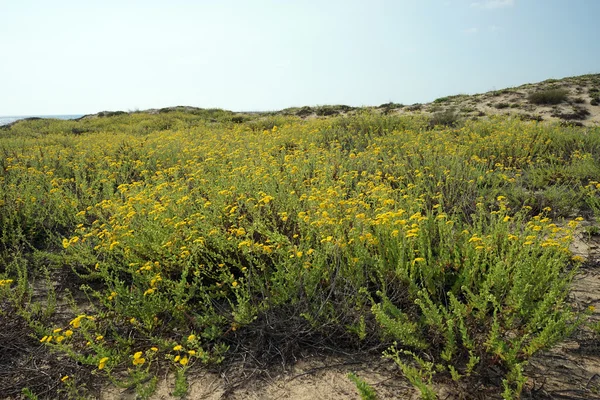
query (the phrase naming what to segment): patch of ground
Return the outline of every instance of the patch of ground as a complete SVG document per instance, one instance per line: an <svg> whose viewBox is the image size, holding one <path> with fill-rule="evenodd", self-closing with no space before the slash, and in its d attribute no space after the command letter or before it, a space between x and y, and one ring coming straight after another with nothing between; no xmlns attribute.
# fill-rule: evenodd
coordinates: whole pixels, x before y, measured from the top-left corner
<svg viewBox="0 0 600 400"><path fill-rule="evenodd" d="M379 359L357 361L345 358L324 357L301 360L288 371L272 375L268 373L255 374L251 371L242 372L233 380L229 375L207 372L190 376L187 399L197 399L216 400L220 399L239 400L264 400L287 399L310 400L348 399L360 399L356 387L347 377L348 373L353 372L370 384L377 392L380 399L419 399L418 393L405 380L398 378L398 373L392 362ZM168 400L178 398L173 395L175 385L174 376L170 375L160 381L156 391L150 400ZM113 388L103 391L100 400L136 399L134 392Z"/></svg>

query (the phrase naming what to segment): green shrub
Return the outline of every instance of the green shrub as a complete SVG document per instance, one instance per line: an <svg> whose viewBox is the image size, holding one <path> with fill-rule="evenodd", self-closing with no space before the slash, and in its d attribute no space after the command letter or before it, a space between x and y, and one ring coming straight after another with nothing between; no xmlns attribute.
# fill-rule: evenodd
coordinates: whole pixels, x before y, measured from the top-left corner
<svg viewBox="0 0 600 400"><path fill-rule="evenodd" d="M565 112L557 111L551 114L553 116L567 121L572 120L583 120L587 118L591 113L585 108L580 106L573 106L572 111L570 112Z"/></svg>
<svg viewBox="0 0 600 400"><path fill-rule="evenodd" d="M443 126L452 127L457 125L460 119L457 113L453 109L443 110L445 111L434 112L430 119L430 127L439 126Z"/></svg>
<svg viewBox="0 0 600 400"><path fill-rule="evenodd" d="M568 96L568 91L564 89L546 89L538 92L530 93L527 98L529 102L539 105L558 104L567 100Z"/></svg>
<svg viewBox="0 0 600 400"><path fill-rule="evenodd" d="M409 111L418 111L422 109L423 105L420 103L416 103L406 107L406 110Z"/></svg>

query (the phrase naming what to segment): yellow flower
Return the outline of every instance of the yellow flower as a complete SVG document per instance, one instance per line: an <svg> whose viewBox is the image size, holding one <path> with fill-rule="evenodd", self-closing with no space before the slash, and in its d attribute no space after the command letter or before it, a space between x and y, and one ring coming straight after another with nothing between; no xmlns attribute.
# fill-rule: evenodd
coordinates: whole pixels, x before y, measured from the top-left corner
<svg viewBox="0 0 600 400"><path fill-rule="evenodd" d="M174 351L178 351L182 350L182 346L181 345L177 345L173 347L173 349Z"/></svg>
<svg viewBox="0 0 600 400"><path fill-rule="evenodd" d="M150 350L154 352L157 352L159 349L156 347L151 347Z"/></svg>
<svg viewBox="0 0 600 400"><path fill-rule="evenodd" d="M196 338L196 335L192 334L190 335L189 335L187 340L189 341L193 341L196 340L197 336Z"/></svg>
<svg viewBox="0 0 600 400"><path fill-rule="evenodd" d="M72 330L68 330L64 332L64 335L67 337L71 337L73 333L73 331Z"/></svg>
<svg viewBox="0 0 600 400"><path fill-rule="evenodd" d="M189 360L188 360L187 356L184 356L180 361L179 360L180 364L184 366L188 364Z"/></svg>
<svg viewBox="0 0 600 400"><path fill-rule="evenodd" d="M75 328L77 329L78 328L81 326L81 320L85 317L84 315L80 315L72 320L69 324Z"/></svg>
<svg viewBox="0 0 600 400"><path fill-rule="evenodd" d="M62 244L64 249L65 247L65 249L69 247L70 243L68 239L64 238L63 237Z"/></svg>
<svg viewBox="0 0 600 400"><path fill-rule="evenodd" d="M61 335L57 337L56 336L56 341L57 343L61 343L65 338L65 337Z"/></svg>
<svg viewBox="0 0 600 400"><path fill-rule="evenodd" d="M135 359L138 359L142 357L143 353L144 352L139 351L137 352L133 355L134 360Z"/></svg>
<svg viewBox="0 0 600 400"><path fill-rule="evenodd" d="M63 382L64 382L70 378L68 377L70 376L66 375L62 377L61 380Z"/></svg>
<svg viewBox="0 0 600 400"><path fill-rule="evenodd" d="M238 282L236 281L235 280L232 284L232 287L237 287L238 286Z"/></svg>
<svg viewBox="0 0 600 400"><path fill-rule="evenodd" d="M99 335L96 337L96 341L100 341L103 340L104 336L103 338L103 335Z"/></svg>
<svg viewBox="0 0 600 400"><path fill-rule="evenodd" d="M134 358L133 362L132 360L133 365L142 365L144 364L146 360L144 358L138 357L140 358Z"/></svg>
<svg viewBox="0 0 600 400"><path fill-rule="evenodd" d="M108 357L102 357L104 358L100 359L98 366L99 371L100 370L104 369L106 364L109 359Z"/></svg>
<svg viewBox="0 0 600 400"><path fill-rule="evenodd" d="M188 354L192 356L196 354L196 351L194 350L190 350L189 349Z"/></svg>
<svg viewBox="0 0 600 400"><path fill-rule="evenodd" d="M53 332L54 333L58 333L62 331L62 328L56 328L58 329L54 329Z"/></svg>
<svg viewBox="0 0 600 400"><path fill-rule="evenodd" d="M181 358L180 355L177 355L174 359L175 362L178 362L180 359Z"/></svg>
<svg viewBox="0 0 600 400"><path fill-rule="evenodd" d="M95 318L91 316L88 316L84 314L82 314L73 319L69 324L75 328L79 328L81 326L81 322L83 319L87 319L92 321L96 319Z"/></svg>
<svg viewBox="0 0 600 400"><path fill-rule="evenodd" d="M46 336L45 336L41 339L40 340L41 343L44 343L48 338L47 334Z"/></svg>

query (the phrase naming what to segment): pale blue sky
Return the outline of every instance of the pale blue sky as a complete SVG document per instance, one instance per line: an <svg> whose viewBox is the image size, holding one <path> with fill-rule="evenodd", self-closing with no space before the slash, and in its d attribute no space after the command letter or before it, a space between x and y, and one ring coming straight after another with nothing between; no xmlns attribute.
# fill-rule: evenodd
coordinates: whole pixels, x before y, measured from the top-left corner
<svg viewBox="0 0 600 400"><path fill-rule="evenodd" d="M0 115L95 113L102 110L130 110L180 105L245 110L274 110L292 106L329 104L374 105L392 101L408 104L430 101L444 95L480 92L553 78L600 72L600 0L279 0L142 0L66 1L0 0Z"/></svg>

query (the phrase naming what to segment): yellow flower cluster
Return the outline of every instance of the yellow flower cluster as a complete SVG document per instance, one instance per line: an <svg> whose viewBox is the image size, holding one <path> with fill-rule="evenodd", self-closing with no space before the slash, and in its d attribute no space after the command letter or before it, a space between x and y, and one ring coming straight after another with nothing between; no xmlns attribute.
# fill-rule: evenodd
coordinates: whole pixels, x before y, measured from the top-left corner
<svg viewBox="0 0 600 400"><path fill-rule="evenodd" d="M13 280L11 279L0 279L0 287L4 286L8 286L13 283Z"/></svg>
<svg viewBox="0 0 600 400"><path fill-rule="evenodd" d="M41 343L55 343L59 344L73 335L73 331L69 329L63 331L63 329L61 328L57 328L55 329L54 329L51 335L47 335L43 336L40 340Z"/></svg>

